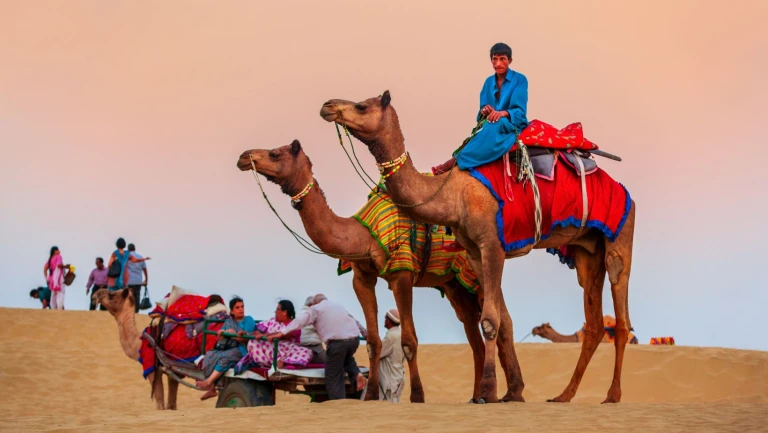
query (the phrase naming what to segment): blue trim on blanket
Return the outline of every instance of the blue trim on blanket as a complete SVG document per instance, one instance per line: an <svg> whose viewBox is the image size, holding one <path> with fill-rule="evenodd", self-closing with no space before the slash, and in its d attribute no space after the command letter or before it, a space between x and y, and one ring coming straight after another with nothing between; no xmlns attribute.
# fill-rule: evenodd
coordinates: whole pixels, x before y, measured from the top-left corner
<svg viewBox="0 0 768 433"><path fill-rule="evenodd" d="M470 175L487 187L499 204L499 208L496 217L498 232L498 237L503 248L507 252L522 248L535 242L535 237L520 240L507 244L505 240L504 232L503 209L505 202L496 192L488 179L478 171L474 169L469 169ZM625 207L624 214L619 224L615 233L608 228L602 221L596 220L588 220L585 224L585 228L592 228L600 230L611 242L615 241L624 225L628 216L631 205L631 198L629 192L623 184L619 183L625 192ZM562 227L573 226L578 228L581 227L581 219L572 216L562 220L555 221L551 226L548 234L541 236L541 240L545 240L549 238L553 230L558 226Z"/></svg>

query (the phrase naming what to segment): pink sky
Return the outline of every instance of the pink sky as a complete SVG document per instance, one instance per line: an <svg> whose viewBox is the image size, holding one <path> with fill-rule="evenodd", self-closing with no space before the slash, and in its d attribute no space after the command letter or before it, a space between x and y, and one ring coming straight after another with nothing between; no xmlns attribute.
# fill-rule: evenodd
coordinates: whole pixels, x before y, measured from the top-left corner
<svg viewBox="0 0 768 433"><path fill-rule="evenodd" d="M736 323L768 327L763 309L767 302L765 200L768 181L759 151L762 129L768 123L766 69L768 3L759 0L725 3L689 1L632 3L600 1L501 2L389 1L260 2L244 1L91 1L5 2L0 10L0 285L3 306L38 307L28 296L29 289L42 283L41 269L51 245L59 245L65 259L78 267L78 278L66 296L69 309L86 308L85 283L95 255L108 256L118 235L137 244L139 252L150 256L150 288L158 298L174 284L204 293L245 295L249 314L266 318L278 296L298 302L318 290L341 300L362 319L348 276L336 277L334 260L310 255L297 246L266 207L251 176L234 168L237 156L247 148L273 148L300 138L335 212L349 216L361 206L367 192L338 147L334 129L317 115L321 104L329 98L362 99L391 90L413 160L423 170L444 160L472 129L482 82L492 72L487 51L494 42L505 41L513 47L513 68L527 75L530 85L529 116L560 126L580 120L588 137L625 161L598 163L629 189L638 207L633 273L630 285L630 315L642 343L654 336L674 335L679 343L768 349L768 344L733 328ZM581 295L575 273L541 251L507 263L503 289L520 337L545 320L561 331L575 331L584 322ZM448 305L434 290L418 289L415 301L416 324L422 342L460 342L463 334ZM270 184L267 191L287 221L300 228L299 219L276 187ZM377 290L383 312L395 303L382 283ZM365 168L375 174L373 159L359 146ZM606 313L613 313L609 290L605 290Z"/></svg>

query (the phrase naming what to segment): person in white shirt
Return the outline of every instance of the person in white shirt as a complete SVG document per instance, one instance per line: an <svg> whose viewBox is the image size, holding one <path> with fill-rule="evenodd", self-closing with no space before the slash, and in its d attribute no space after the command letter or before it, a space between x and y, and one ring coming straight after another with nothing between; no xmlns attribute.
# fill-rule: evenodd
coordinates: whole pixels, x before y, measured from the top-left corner
<svg viewBox="0 0 768 433"><path fill-rule="evenodd" d="M317 294L314 298L313 305L297 317L281 332L269 335L268 339L280 338L284 335L309 325L314 325L315 329L326 345L325 379L329 400L345 399L346 395L344 380L344 372L348 375L350 383L356 384L356 389L361 392L365 387L365 380L358 367L353 355L359 346L359 335L367 336L367 331L357 320L353 318L343 306L329 300L322 294Z"/></svg>
<svg viewBox="0 0 768 433"><path fill-rule="evenodd" d="M326 358L326 352L323 346L323 342L313 325L308 325L301 329L300 345L309 348L313 353L313 357L310 363L315 364L325 364ZM300 314L309 309L313 304L314 300L314 296L309 296L305 301L304 308L303 306L299 313Z"/></svg>
<svg viewBox="0 0 768 433"><path fill-rule="evenodd" d="M396 403L399 403L405 381L404 374L404 367L403 363L405 358L401 343L401 331L399 314L396 309L391 309L385 315L384 327L388 330L382 342L382 348L380 353L379 376L379 386L380 388L379 399Z"/></svg>

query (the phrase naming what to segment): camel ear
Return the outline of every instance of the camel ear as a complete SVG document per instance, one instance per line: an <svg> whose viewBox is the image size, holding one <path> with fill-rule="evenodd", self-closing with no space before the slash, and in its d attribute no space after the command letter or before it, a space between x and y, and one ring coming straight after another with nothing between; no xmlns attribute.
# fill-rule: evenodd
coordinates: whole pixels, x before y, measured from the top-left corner
<svg viewBox="0 0 768 433"><path fill-rule="evenodd" d="M123 289L122 296L123 298L127 298L129 294L129 289Z"/></svg>
<svg viewBox="0 0 768 433"><path fill-rule="evenodd" d="M298 154L301 150L301 145L299 141L298 140L294 140L291 144L291 153L294 157L298 155Z"/></svg>
<svg viewBox="0 0 768 433"><path fill-rule="evenodd" d="M390 93L387 89L383 94L381 98L381 108L385 108L389 105L391 101L391 97Z"/></svg>

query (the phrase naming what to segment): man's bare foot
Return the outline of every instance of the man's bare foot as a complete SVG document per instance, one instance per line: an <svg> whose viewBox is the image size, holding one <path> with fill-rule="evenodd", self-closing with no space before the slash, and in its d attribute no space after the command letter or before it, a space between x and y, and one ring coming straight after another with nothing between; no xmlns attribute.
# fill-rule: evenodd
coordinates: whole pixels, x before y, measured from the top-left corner
<svg viewBox="0 0 768 433"><path fill-rule="evenodd" d="M278 359L277 362L277 368L281 369L284 368L284 361L280 359Z"/></svg>
<svg viewBox="0 0 768 433"><path fill-rule="evenodd" d="M358 374L356 379L357 383L357 391L361 391L365 388L366 384L366 380L364 376L362 374Z"/></svg>
<svg viewBox="0 0 768 433"><path fill-rule="evenodd" d="M202 389L207 390L213 389L213 386L206 381L196 381L195 384L197 387Z"/></svg>
<svg viewBox="0 0 768 433"><path fill-rule="evenodd" d="M218 395L216 390L215 387L213 387L209 389L200 399L202 401L215 397Z"/></svg>

